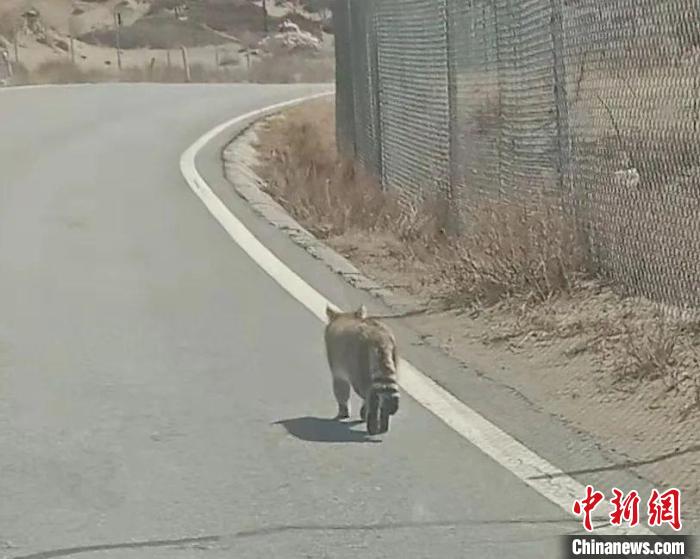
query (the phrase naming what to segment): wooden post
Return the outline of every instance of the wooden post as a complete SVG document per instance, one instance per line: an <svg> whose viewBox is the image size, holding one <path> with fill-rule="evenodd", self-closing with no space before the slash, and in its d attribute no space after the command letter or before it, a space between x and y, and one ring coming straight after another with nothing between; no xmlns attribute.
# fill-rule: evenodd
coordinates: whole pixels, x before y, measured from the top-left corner
<svg viewBox="0 0 700 559"><path fill-rule="evenodd" d="M185 82L189 83L191 80L190 68L189 63L187 48L183 46L181 47L183 63L184 70Z"/></svg>
<svg viewBox="0 0 700 559"><path fill-rule="evenodd" d="M266 0L262 0L263 20L263 29L265 33L268 33L268 17L267 4Z"/></svg>
<svg viewBox="0 0 700 559"><path fill-rule="evenodd" d="M75 54L75 45L73 36L71 34L70 39L70 51L71 61L74 65L76 61Z"/></svg>
<svg viewBox="0 0 700 559"><path fill-rule="evenodd" d="M14 37L13 40L14 53L15 63L19 64L20 60L19 60L18 39L18 31L15 31Z"/></svg>
<svg viewBox="0 0 700 559"><path fill-rule="evenodd" d="M156 57L152 57L149 66L149 81L153 81L154 77L154 70L156 61Z"/></svg>
<svg viewBox="0 0 700 559"><path fill-rule="evenodd" d="M4 51L0 51L0 57L4 63L6 67L7 75L10 78L14 77L13 76L13 67L8 54Z"/></svg>
<svg viewBox="0 0 700 559"><path fill-rule="evenodd" d="M121 72L122 67L120 41L121 14L117 11L115 14L116 38L117 62L118 68Z"/></svg>

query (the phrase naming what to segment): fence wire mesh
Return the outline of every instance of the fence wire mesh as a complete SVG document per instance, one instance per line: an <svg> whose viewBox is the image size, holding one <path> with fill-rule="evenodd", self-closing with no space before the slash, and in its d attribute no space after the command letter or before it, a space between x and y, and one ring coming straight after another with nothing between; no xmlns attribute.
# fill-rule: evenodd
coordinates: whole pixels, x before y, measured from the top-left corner
<svg viewBox="0 0 700 559"><path fill-rule="evenodd" d="M377 13L375 19L377 33L380 116L380 125L382 133L383 183L390 187L398 188L414 197L423 197L429 192L446 190L449 182L449 124L446 17L444 4L428 0L387 0L375 4Z"/></svg>
<svg viewBox="0 0 700 559"><path fill-rule="evenodd" d="M462 223L468 223L470 214L482 204L495 202L516 207L538 206L546 196L575 218L599 269L630 291L672 305L700 307L700 15L697 0L441 0L335 0L337 78L336 105L339 146L380 178L383 187L395 189L408 201L417 201L429 195L447 195Z"/></svg>

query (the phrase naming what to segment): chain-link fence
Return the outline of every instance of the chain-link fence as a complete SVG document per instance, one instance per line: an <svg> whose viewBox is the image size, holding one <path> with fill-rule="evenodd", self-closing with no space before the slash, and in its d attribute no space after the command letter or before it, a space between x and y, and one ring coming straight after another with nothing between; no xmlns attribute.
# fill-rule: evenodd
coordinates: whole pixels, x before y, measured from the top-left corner
<svg viewBox="0 0 700 559"><path fill-rule="evenodd" d="M395 189L408 201L431 195L444 195L462 224L482 201L497 200L519 205L536 204L543 193L558 200L562 208L575 216L599 268L632 291L662 302L700 307L700 21L700 4L693 0L439 0L336 0L334 11L336 38L336 102L338 146L381 179L383 187Z"/></svg>

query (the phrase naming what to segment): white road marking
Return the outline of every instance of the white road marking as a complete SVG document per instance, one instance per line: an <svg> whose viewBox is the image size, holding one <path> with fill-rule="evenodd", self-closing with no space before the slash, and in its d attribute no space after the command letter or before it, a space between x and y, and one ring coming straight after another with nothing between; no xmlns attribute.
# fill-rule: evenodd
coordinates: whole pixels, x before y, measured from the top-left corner
<svg viewBox="0 0 700 559"><path fill-rule="evenodd" d="M448 392L403 358L400 362L400 384L407 393L446 424L526 484L571 515L574 501L585 497L585 486L575 480L520 443ZM207 132L185 151L180 160L180 168L185 180L231 237L249 256L285 290L325 324L326 320L325 307L338 308L289 268L270 251L236 218L213 192L198 172L195 165L196 154L211 140L228 129L244 121L305 101L332 94L322 93L292 100L247 113L232 119ZM639 525L633 528L613 528L616 534L650 535L654 533Z"/></svg>

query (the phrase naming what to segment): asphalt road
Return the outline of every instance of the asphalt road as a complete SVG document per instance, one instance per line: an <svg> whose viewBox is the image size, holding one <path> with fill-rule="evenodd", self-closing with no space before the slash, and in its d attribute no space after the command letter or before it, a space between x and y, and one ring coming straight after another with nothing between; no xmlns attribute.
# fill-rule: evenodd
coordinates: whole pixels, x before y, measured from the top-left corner
<svg viewBox="0 0 700 559"><path fill-rule="evenodd" d="M408 398L387 435L368 442L362 425L339 425L328 420L336 411L322 345L322 324L261 271L230 239L185 184L178 167L180 154L207 129L240 113L311 91L312 87L107 85L0 92L0 557L218 558L222 557L345 558L557 558L558 535L581 526Z"/></svg>

